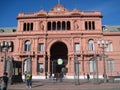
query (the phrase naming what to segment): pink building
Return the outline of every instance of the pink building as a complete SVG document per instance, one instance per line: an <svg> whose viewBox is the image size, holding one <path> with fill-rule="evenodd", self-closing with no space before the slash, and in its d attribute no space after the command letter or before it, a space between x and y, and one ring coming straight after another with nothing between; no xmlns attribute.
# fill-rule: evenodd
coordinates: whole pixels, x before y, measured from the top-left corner
<svg viewBox="0 0 120 90"><path fill-rule="evenodd" d="M39 12L27 13L19 13L17 17L18 23L18 24L17 28L0 28L0 43L2 44L1 49L6 45L6 42L8 42L7 52L0 52L1 59L3 59L0 63L0 68L1 68L0 72L1 76L5 68L5 66L4 59L9 59L8 56L11 56L15 63L14 67L13 74L17 76L20 72L24 77L24 73L29 71L32 72L33 78L45 78L46 72L48 76L49 75L51 74L60 73L62 69L62 68L66 68L66 78L74 78L75 68L74 70L75 62L75 56L77 56L77 59L79 63L79 72L80 78L84 78L87 73L92 77L98 72L98 74L99 78L103 78L104 70L106 67L106 72L108 76L115 75L116 75L120 72L119 68L120 64L120 57L119 59L120 51L120 47L119 49L120 41L120 26L102 26L102 16L101 12L97 11L80 11L76 9L74 9L71 11L67 10L66 8L59 4L52 9L48 12L41 10ZM104 48L104 57L103 57L103 53L102 51L103 49L98 47L98 40L102 40L102 39L106 40L106 44L108 44L108 47ZM105 59L105 65L104 67L103 58ZM7 70L9 70L7 65L9 64L6 64ZM30 61L30 63L28 59L32 60ZM96 55L96 60L95 58Z"/></svg>

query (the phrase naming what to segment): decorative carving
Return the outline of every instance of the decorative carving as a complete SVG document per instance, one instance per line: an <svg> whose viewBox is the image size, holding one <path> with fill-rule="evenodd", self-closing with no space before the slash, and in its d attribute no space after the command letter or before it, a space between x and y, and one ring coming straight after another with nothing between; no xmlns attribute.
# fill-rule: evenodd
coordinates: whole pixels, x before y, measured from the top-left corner
<svg viewBox="0 0 120 90"><path fill-rule="evenodd" d="M39 39L39 42L44 42L44 39Z"/></svg>
<svg viewBox="0 0 120 90"><path fill-rule="evenodd" d="M76 19L74 22L74 29L77 30L79 29L79 25Z"/></svg>
<svg viewBox="0 0 120 90"><path fill-rule="evenodd" d="M44 22L42 20L40 23L40 28L43 32L45 28L44 26Z"/></svg>
<svg viewBox="0 0 120 90"><path fill-rule="evenodd" d="M80 38L75 38L74 41L80 41Z"/></svg>
<svg viewBox="0 0 120 90"><path fill-rule="evenodd" d="M64 38L64 39L69 45L73 45L70 43L72 42L70 38Z"/></svg>
<svg viewBox="0 0 120 90"><path fill-rule="evenodd" d="M59 4L53 8L50 12L68 12L68 10L61 5Z"/></svg>
<svg viewBox="0 0 120 90"><path fill-rule="evenodd" d="M72 12L75 13L79 13L79 10L75 8L75 10L74 8Z"/></svg>
<svg viewBox="0 0 120 90"><path fill-rule="evenodd" d="M48 45L55 39L47 39L47 45Z"/></svg>
<svg viewBox="0 0 120 90"><path fill-rule="evenodd" d="M47 12L43 10L40 11L34 14L37 16L41 16L42 17L47 15Z"/></svg>

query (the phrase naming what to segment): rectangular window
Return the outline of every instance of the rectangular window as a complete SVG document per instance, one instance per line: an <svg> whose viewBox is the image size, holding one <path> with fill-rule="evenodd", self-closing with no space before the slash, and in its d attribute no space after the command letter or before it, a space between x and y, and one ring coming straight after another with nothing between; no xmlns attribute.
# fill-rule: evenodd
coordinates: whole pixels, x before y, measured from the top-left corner
<svg viewBox="0 0 120 90"><path fill-rule="evenodd" d="M106 49L106 51L113 51L113 46L111 42Z"/></svg>
<svg viewBox="0 0 120 90"><path fill-rule="evenodd" d="M109 45L110 52L111 51L113 51L113 46L111 42Z"/></svg>
<svg viewBox="0 0 120 90"><path fill-rule="evenodd" d="M92 61L89 62L90 64L89 63L90 67L90 71L91 73L95 73L96 71L96 62L92 60Z"/></svg>
<svg viewBox="0 0 120 90"><path fill-rule="evenodd" d="M39 49L40 53L42 51L44 51L44 45L45 44L41 43L39 45Z"/></svg>
<svg viewBox="0 0 120 90"><path fill-rule="evenodd" d="M79 43L75 43L74 46L74 50L75 52L80 51L80 44Z"/></svg>
<svg viewBox="0 0 120 90"><path fill-rule="evenodd" d="M94 50L93 45L93 43L89 43L89 51L93 51Z"/></svg>
<svg viewBox="0 0 120 90"><path fill-rule="evenodd" d="M25 44L27 45L25 45L25 50L26 52L30 52L30 45Z"/></svg>
<svg viewBox="0 0 120 90"><path fill-rule="evenodd" d="M108 72L113 72L114 70L114 62L115 61L111 60L107 62L108 64Z"/></svg>
<svg viewBox="0 0 120 90"><path fill-rule="evenodd" d="M85 30L88 30L88 24L86 20L85 25Z"/></svg>
<svg viewBox="0 0 120 90"><path fill-rule="evenodd" d="M38 66L37 71L42 73L44 68L43 63L38 63Z"/></svg>
<svg viewBox="0 0 120 90"><path fill-rule="evenodd" d="M95 30L95 23L96 22L92 21L92 29Z"/></svg>

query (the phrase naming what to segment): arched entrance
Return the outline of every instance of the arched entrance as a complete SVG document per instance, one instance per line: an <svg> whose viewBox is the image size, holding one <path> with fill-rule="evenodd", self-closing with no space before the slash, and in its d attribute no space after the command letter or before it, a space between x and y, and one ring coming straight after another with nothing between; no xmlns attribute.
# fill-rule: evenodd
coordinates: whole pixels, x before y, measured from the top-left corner
<svg viewBox="0 0 120 90"><path fill-rule="evenodd" d="M56 73L60 73L62 68L65 67L66 67L66 66L68 62L68 50L66 45L62 42L58 42L54 43L51 47L50 52L50 57L51 55L50 60L50 70L51 74Z"/></svg>

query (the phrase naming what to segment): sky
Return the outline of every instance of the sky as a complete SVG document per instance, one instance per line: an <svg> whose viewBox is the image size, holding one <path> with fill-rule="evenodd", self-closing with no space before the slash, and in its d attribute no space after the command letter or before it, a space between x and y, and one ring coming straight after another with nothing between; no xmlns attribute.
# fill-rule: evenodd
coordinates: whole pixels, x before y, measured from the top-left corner
<svg viewBox="0 0 120 90"><path fill-rule="evenodd" d="M19 13L24 12L22 13L27 12L39 12L40 10L44 10L48 12L55 6L59 3L64 6L64 7L70 11L71 11L75 8L81 11L99 11L101 12L103 16L102 21L102 25L109 25L113 26L116 25L116 26L120 25L120 0L0 0L0 27L17 27L17 21L16 17L17 17Z"/></svg>

